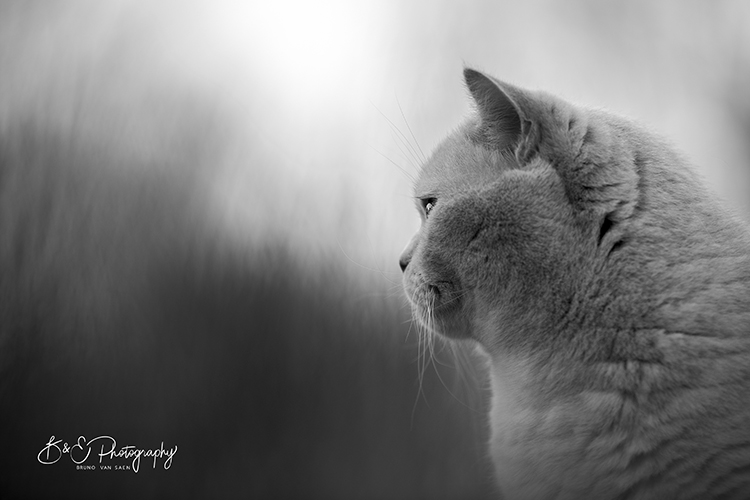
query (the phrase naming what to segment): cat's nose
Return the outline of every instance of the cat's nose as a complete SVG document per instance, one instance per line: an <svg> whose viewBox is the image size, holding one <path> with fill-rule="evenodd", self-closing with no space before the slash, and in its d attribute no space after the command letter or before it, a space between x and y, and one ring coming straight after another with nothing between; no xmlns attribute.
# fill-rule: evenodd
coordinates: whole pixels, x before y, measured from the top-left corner
<svg viewBox="0 0 750 500"><path fill-rule="evenodd" d="M399 260L399 264L402 272L406 272L405 271L410 261L410 256L406 259L404 255L402 255Z"/></svg>
<svg viewBox="0 0 750 500"><path fill-rule="evenodd" d="M404 273L411 260L418 241L418 232L412 238L407 245L403 251L399 259L399 264L402 271Z"/></svg>

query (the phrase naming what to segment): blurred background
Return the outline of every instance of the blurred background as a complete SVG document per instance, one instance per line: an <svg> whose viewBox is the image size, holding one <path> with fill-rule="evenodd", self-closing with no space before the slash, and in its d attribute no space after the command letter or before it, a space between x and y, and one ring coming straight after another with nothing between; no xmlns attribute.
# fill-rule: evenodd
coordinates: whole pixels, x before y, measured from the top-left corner
<svg viewBox="0 0 750 500"><path fill-rule="evenodd" d="M604 108L634 118L669 139L740 216L750 221L750 6L744 1L395 1L317 1L144 0L76 1L3 0L0 4L0 378L0 497L7 498L489 498L495 496L486 452L488 394L479 357L467 346L421 341L400 288L399 253L419 225L411 194L412 181L428 152L471 111L460 75L465 64L527 88L543 89L577 103ZM140 471L78 471L67 455L47 466L36 458L52 435L73 445L78 437L113 436L120 446L179 448L168 471L144 459Z"/></svg>

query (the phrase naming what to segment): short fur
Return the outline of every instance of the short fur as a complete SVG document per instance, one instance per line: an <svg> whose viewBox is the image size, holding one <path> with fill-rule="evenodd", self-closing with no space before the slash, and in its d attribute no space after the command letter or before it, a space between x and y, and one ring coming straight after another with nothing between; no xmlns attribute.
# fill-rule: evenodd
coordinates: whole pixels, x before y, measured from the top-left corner
<svg viewBox="0 0 750 500"><path fill-rule="evenodd" d="M501 491L508 499L687 499L750 498L750 230L717 202L674 150L633 123L607 113L583 109L546 94L522 90L467 68L464 75L478 112L439 146L422 170L415 187L416 198L432 203L420 229L401 257L405 289L418 318L428 329L452 338L474 339L489 355L493 394L490 449Z"/></svg>

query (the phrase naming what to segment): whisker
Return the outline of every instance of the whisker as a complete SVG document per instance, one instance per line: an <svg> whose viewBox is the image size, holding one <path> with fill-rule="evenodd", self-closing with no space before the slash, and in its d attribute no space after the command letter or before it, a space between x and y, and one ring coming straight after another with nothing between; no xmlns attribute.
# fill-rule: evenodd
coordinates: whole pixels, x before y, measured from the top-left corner
<svg viewBox="0 0 750 500"><path fill-rule="evenodd" d="M351 298L352 302L358 303L364 301L370 301L374 298L386 299L389 298L395 298L400 295L399 290L395 289L390 290L386 290L366 292L362 292Z"/></svg>
<svg viewBox="0 0 750 500"><path fill-rule="evenodd" d="M416 178L401 166L389 157L374 147L374 146L370 145L371 148L380 155L391 163L405 175L410 182L414 183L416 182Z"/></svg>
<svg viewBox="0 0 750 500"><path fill-rule="evenodd" d="M483 414L482 410L478 409L461 395L471 395L477 385L476 380L471 381L466 377L476 378L476 367L474 362L468 358L468 354L457 344L434 333L437 320L435 314L435 299L430 297L424 307L412 306L412 313L415 319L419 336L418 341L417 366L419 391L412 410L412 425L420 395L429 406L424 388L427 366L431 364L438 380L451 397L464 407L477 414ZM448 384L442 372L447 369L456 374L452 384ZM440 354L447 351L453 363L449 363L443 360ZM467 294L469 290L464 290L452 299L457 299Z"/></svg>
<svg viewBox="0 0 750 500"><path fill-rule="evenodd" d="M458 377L457 384L463 388L462 393L471 395L476 393L476 388L480 385L477 379L476 364L471 359L469 354L455 343L451 343L451 350L453 358L456 363L456 367ZM473 412L477 414L484 414L483 410L472 407L475 405L467 403L465 406Z"/></svg>
<svg viewBox="0 0 750 500"><path fill-rule="evenodd" d="M395 134L392 130L392 136L396 145L401 153L402 157L410 163L414 168L418 170L420 165L422 162L410 144L404 136L403 138L403 134L399 135ZM406 151L403 149L406 148Z"/></svg>
<svg viewBox="0 0 750 500"><path fill-rule="evenodd" d="M437 377L443 387L453 399L466 408L473 411L477 411L476 410L460 399L448 386L445 382L438 369L433 363L433 367Z"/></svg>
<svg viewBox="0 0 750 500"><path fill-rule="evenodd" d="M403 138L403 142L406 144L409 149L413 151L413 156L417 159L419 164L419 157L411 144L409 143L408 138L398 127L395 123L391 120L376 106L371 101L371 103L386 121L390 124L392 130L394 131Z"/></svg>
<svg viewBox="0 0 750 500"><path fill-rule="evenodd" d="M425 354L426 356L425 345L425 327L416 321L418 338L417 355L418 379L418 392L412 409L411 420L411 424L413 427L415 414L420 397L420 394L424 399L425 403L430 407L424 392L424 388L423 384L425 371L426 367L425 362ZM418 313L416 306L413 309L413 315L416 317Z"/></svg>
<svg viewBox="0 0 750 500"><path fill-rule="evenodd" d="M389 283L394 286L400 285L400 281L395 281L391 279L391 277L387 276L385 271L367 266L351 258L346 252L338 239L337 238L336 242L340 250L347 260L359 267L368 271L378 274ZM393 273L396 274L395 270Z"/></svg>
<svg viewBox="0 0 750 500"><path fill-rule="evenodd" d="M455 301L459 300L469 294L470 290L466 289L462 290L459 290L458 293L449 299L443 302L445 304L449 304Z"/></svg>
<svg viewBox="0 0 750 500"><path fill-rule="evenodd" d="M397 96L395 96L396 101L403 120L406 125L409 132L413 140L421 155L422 160L420 161L424 162L426 161L426 157L417 140L406 118L401 105Z"/></svg>

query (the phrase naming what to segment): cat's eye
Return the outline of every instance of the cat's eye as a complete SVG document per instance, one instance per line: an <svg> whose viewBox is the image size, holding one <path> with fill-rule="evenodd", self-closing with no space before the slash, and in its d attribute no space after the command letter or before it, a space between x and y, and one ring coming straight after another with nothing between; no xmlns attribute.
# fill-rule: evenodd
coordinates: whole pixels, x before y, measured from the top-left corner
<svg viewBox="0 0 750 500"><path fill-rule="evenodd" d="M434 208L437 203L437 199L435 198L425 198L420 200L421 202L423 211L425 215L425 217L429 217L430 213Z"/></svg>

